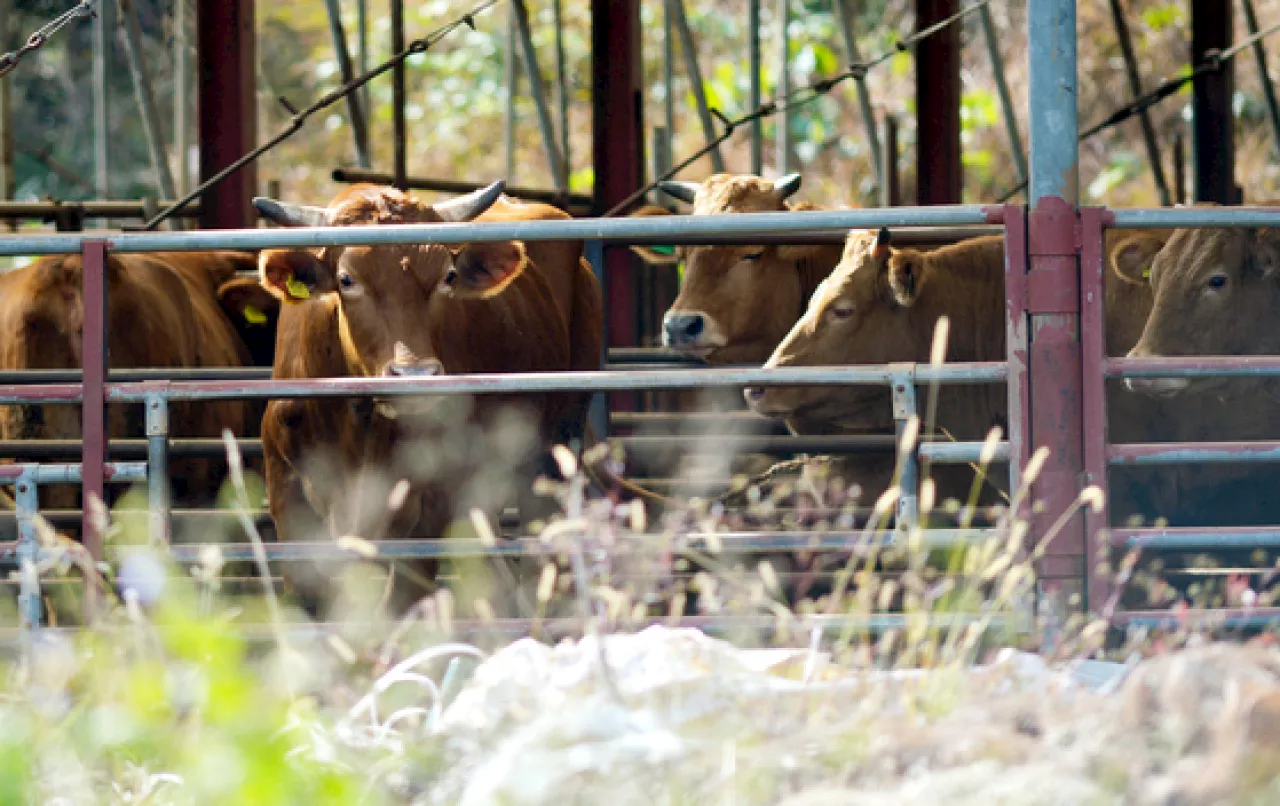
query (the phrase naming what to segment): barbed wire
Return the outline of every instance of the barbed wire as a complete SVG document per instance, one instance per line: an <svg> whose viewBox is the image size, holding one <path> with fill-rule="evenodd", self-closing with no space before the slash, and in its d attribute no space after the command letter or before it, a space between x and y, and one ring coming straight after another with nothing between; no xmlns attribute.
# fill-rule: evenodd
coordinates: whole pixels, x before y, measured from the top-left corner
<svg viewBox="0 0 1280 806"><path fill-rule="evenodd" d="M1242 52L1262 40L1280 31L1280 22L1250 36L1226 50L1207 52L1205 60L1185 73L1165 79L1157 86L1118 108L1105 118L1079 134L1078 141L1083 142L1140 114L1181 90L1187 84L1202 76L1219 71L1226 64ZM1023 180L997 201L1002 204L1028 187L1028 180Z"/></svg>
<svg viewBox="0 0 1280 806"><path fill-rule="evenodd" d="M50 37L77 19L96 16L93 0L82 0L79 4L60 15L30 35L26 41L18 50L0 55L0 78L4 77L16 67L23 57L43 46Z"/></svg>
<svg viewBox="0 0 1280 806"><path fill-rule="evenodd" d="M645 186L632 194L605 213L603 217L609 218L625 213L662 182L670 179L729 139L742 126L812 102L828 94L844 82L865 77L868 72L902 53L910 50L922 41L953 25L989 4L992 0L978 0L953 14L925 28L898 42L891 48L873 59L853 64L843 72L803 85L773 100L763 103L754 110L730 121L719 109L713 107L709 110L724 127L723 131L697 151Z"/></svg>
<svg viewBox="0 0 1280 806"><path fill-rule="evenodd" d="M300 130L312 115L332 105L379 76L393 69L415 55L423 53L457 29L463 26L475 29L474 17L496 5L500 0L483 0L465 14L425 35L409 42L403 50L371 69L329 92L300 111L283 96L277 97L278 101L292 116L285 128L270 140L247 153L151 219L141 228L145 231L154 229L213 187L276 147Z"/></svg>

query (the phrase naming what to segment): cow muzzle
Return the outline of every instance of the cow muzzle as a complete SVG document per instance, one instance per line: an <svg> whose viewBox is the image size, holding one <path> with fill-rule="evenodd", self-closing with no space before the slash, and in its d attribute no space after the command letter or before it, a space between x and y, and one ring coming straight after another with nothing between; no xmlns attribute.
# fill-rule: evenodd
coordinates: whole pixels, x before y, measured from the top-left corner
<svg viewBox="0 0 1280 806"><path fill-rule="evenodd" d="M399 341L395 346L393 358L384 365L380 373L381 377L432 377L445 375L442 362L435 358L420 358ZM375 398L373 402L377 411L388 419L398 419L405 416L425 415L430 409L437 398L414 395L412 396L391 396Z"/></svg>
<svg viewBox="0 0 1280 806"><path fill-rule="evenodd" d="M1144 394L1154 397L1168 397L1176 395L1187 390L1191 383L1190 379L1182 378L1126 378L1124 382L1126 388L1130 391ZM1149 358L1158 356L1139 345L1129 351L1127 358Z"/></svg>
<svg viewBox="0 0 1280 806"><path fill-rule="evenodd" d="M665 347L686 352L705 354L714 349L724 346L724 342L714 321L704 313L699 311L679 311L671 310L664 316L662 340Z"/></svg>
<svg viewBox="0 0 1280 806"><path fill-rule="evenodd" d="M395 346L392 359L384 365L380 375L387 377L428 377L445 374L442 363L436 358L420 358L401 342L397 342Z"/></svg>
<svg viewBox="0 0 1280 806"><path fill-rule="evenodd" d="M1190 380L1183 378L1125 378L1125 386L1130 391L1157 397L1171 397L1187 390L1190 384Z"/></svg>

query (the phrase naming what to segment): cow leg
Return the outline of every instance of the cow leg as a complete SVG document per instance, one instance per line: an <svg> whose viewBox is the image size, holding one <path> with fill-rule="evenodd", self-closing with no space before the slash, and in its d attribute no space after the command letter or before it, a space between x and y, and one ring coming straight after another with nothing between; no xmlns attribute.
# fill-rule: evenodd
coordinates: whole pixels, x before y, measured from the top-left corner
<svg viewBox="0 0 1280 806"><path fill-rule="evenodd" d="M275 528L277 542L316 540L327 535L327 528L319 515L312 507L305 493L302 477L284 456L275 440L269 437L267 431L263 439L268 507ZM283 573L286 589L294 593L300 605L311 618L320 618L325 605L332 601L334 591L329 570L319 563L301 561L285 564Z"/></svg>

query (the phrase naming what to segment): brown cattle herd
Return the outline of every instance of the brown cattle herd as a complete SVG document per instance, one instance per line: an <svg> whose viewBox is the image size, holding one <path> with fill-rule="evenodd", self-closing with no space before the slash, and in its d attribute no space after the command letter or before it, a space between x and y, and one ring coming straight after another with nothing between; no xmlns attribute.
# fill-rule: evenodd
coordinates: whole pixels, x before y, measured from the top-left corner
<svg viewBox="0 0 1280 806"><path fill-rule="evenodd" d="M602 368L602 291L579 241L349 247L263 251L111 255L107 269L110 367L267 367L280 379L598 370ZM449 397L342 398L173 404L172 437L262 436L267 505L279 540L446 537L476 509L494 519L513 505L525 527L553 514L548 498L532 494L534 478L559 474L552 446L595 441L585 428L588 393ZM1006 360L1004 238L990 235L923 250L899 245L885 231L853 231L841 246L679 246L673 257L636 247L648 260L684 264L679 294L663 319L663 345L715 365L793 367L930 361L939 320L948 321L945 359L953 363ZM1105 273L1106 349L1109 356L1280 355L1280 329L1270 325L1280 307L1280 234L1269 230L1107 231ZM1274 379L1236 378L1210 381L1140 380L1107 383L1108 440L1128 443L1275 439L1280 415L1280 387ZM1202 464L1112 468L1111 523L1168 521L1173 526L1280 523L1272 465ZM80 368L84 317L79 256L46 257L0 276L0 371ZM498 184L432 206L388 187L353 186L322 207L255 199L261 217L283 227L566 219L554 206L511 200ZM701 403L779 421L798 435L892 434L894 423L887 387L828 386L748 389ZM660 188L699 215L813 209L790 200L801 187L798 174L776 180L721 174L700 183L666 182ZM1002 384L940 386L928 439L983 440L994 427L1007 432L1007 397ZM0 406L0 440L78 440L79 406ZM176 457L171 463L172 499L178 507L210 507L226 477L226 462ZM825 459L832 472L872 502L894 482L895 455L883 451ZM291 586L313 610L332 594L326 569L304 566L288 573ZM940 498L966 499L975 480L972 466L930 467ZM141 406L109 405L108 426L112 438L144 436ZM399 608L421 594L437 573L433 563L410 565L396 589ZM51 510L80 508L76 487L43 488L40 506ZM984 482L977 504L998 504L1010 494L1002 468ZM650 206L641 215L670 214Z"/></svg>

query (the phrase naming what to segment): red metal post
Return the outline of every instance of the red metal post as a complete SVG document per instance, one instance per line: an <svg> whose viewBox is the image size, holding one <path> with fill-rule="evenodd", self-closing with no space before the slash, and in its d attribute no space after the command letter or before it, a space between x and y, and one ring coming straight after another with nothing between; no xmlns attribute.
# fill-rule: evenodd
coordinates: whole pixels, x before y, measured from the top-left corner
<svg viewBox="0 0 1280 806"><path fill-rule="evenodd" d="M199 87L200 180L208 179L252 149L257 139L255 76L255 33L254 0L197 0L197 51ZM202 200L200 224L204 228L242 228L255 226L256 220L249 201L257 193L257 173L254 164L249 164L207 192Z"/></svg>
<svg viewBox="0 0 1280 806"><path fill-rule="evenodd" d="M1076 246L1077 223L1076 208L1060 197L1046 196L1030 211L1028 219L1030 269L1027 278L1027 310L1030 315L1029 358L1031 406L1031 440L1035 449L1046 448L1051 452L1036 481L1034 494L1040 511L1033 519L1032 533L1043 540L1053 525L1075 503L1083 478L1083 401L1080 329L1081 298ZM1042 593L1064 600L1083 593L1077 586L1084 581L1087 548L1082 517L1076 513L1047 546L1039 571Z"/></svg>
<svg viewBox="0 0 1280 806"><path fill-rule="evenodd" d="M593 154L595 211L598 216L626 198L642 185L645 172L641 48L638 0L592 0ZM604 277L606 345L613 347L636 346L639 337L636 298L637 273L629 249L605 249L605 268ZM633 408L618 396L614 396L615 410Z"/></svg>
<svg viewBox="0 0 1280 806"><path fill-rule="evenodd" d="M1081 208L1081 312L1080 316L1082 363L1084 483L1101 488L1109 496L1107 453L1106 382L1104 375L1106 356L1105 325L1105 292L1104 225L1111 214L1101 207ZM1085 513L1087 593L1090 612L1099 613L1110 594L1110 580L1097 573L1106 546L1107 512L1095 513L1090 510Z"/></svg>
<svg viewBox="0 0 1280 806"><path fill-rule="evenodd" d="M1026 207L1019 205L1005 205L1002 218L1005 228L1006 270L1006 337L1008 360L1008 438L1013 453L1011 464L1012 473L1011 484L1015 491L1022 485L1021 473L1031 456L1030 441L1030 395L1028 365L1028 324L1026 287L1028 264L1027 219Z"/></svg>
<svg viewBox="0 0 1280 806"><path fill-rule="evenodd" d="M83 364L82 405L82 506L88 514L91 496L105 503L105 463L106 459L105 384L107 372L107 285L106 281L107 243L101 240L89 240L82 244L82 288L83 322L82 357ZM103 558L102 539L92 518L86 517L83 522L82 541L95 560Z"/></svg>
<svg viewBox="0 0 1280 806"><path fill-rule="evenodd" d="M961 96L961 54L960 25L951 25L920 42L916 48L917 156L917 200L920 205L956 204L962 201L963 174L961 156L960 100ZM921 30L958 12L960 0L916 0L916 27Z"/></svg>
<svg viewBox="0 0 1280 806"><path fill-rule="evenodd" d="M1195 180L1194 193L1196 202L1216 202L1220 204L1240 204L1234 177L1233 78L1233 62L1228 61L1217 71L1198 76L1193 83L1193 121L1192 125ZM1192 33L1191 58L1193 65L1204 62L1208 54L1230 47L1232 39L1232 3L1221 0L1191 0Z"/></svg>
<svg viewBox="0 0 1280 806"><path fill-rule="evenodd" d="M403 191L408 190L406 92L406 73L404 63L400 62L393 70L393 166L394 186ZM391 0L390 5L392 52L397 54L405 49L405 40L404 0Z"/></svg>

